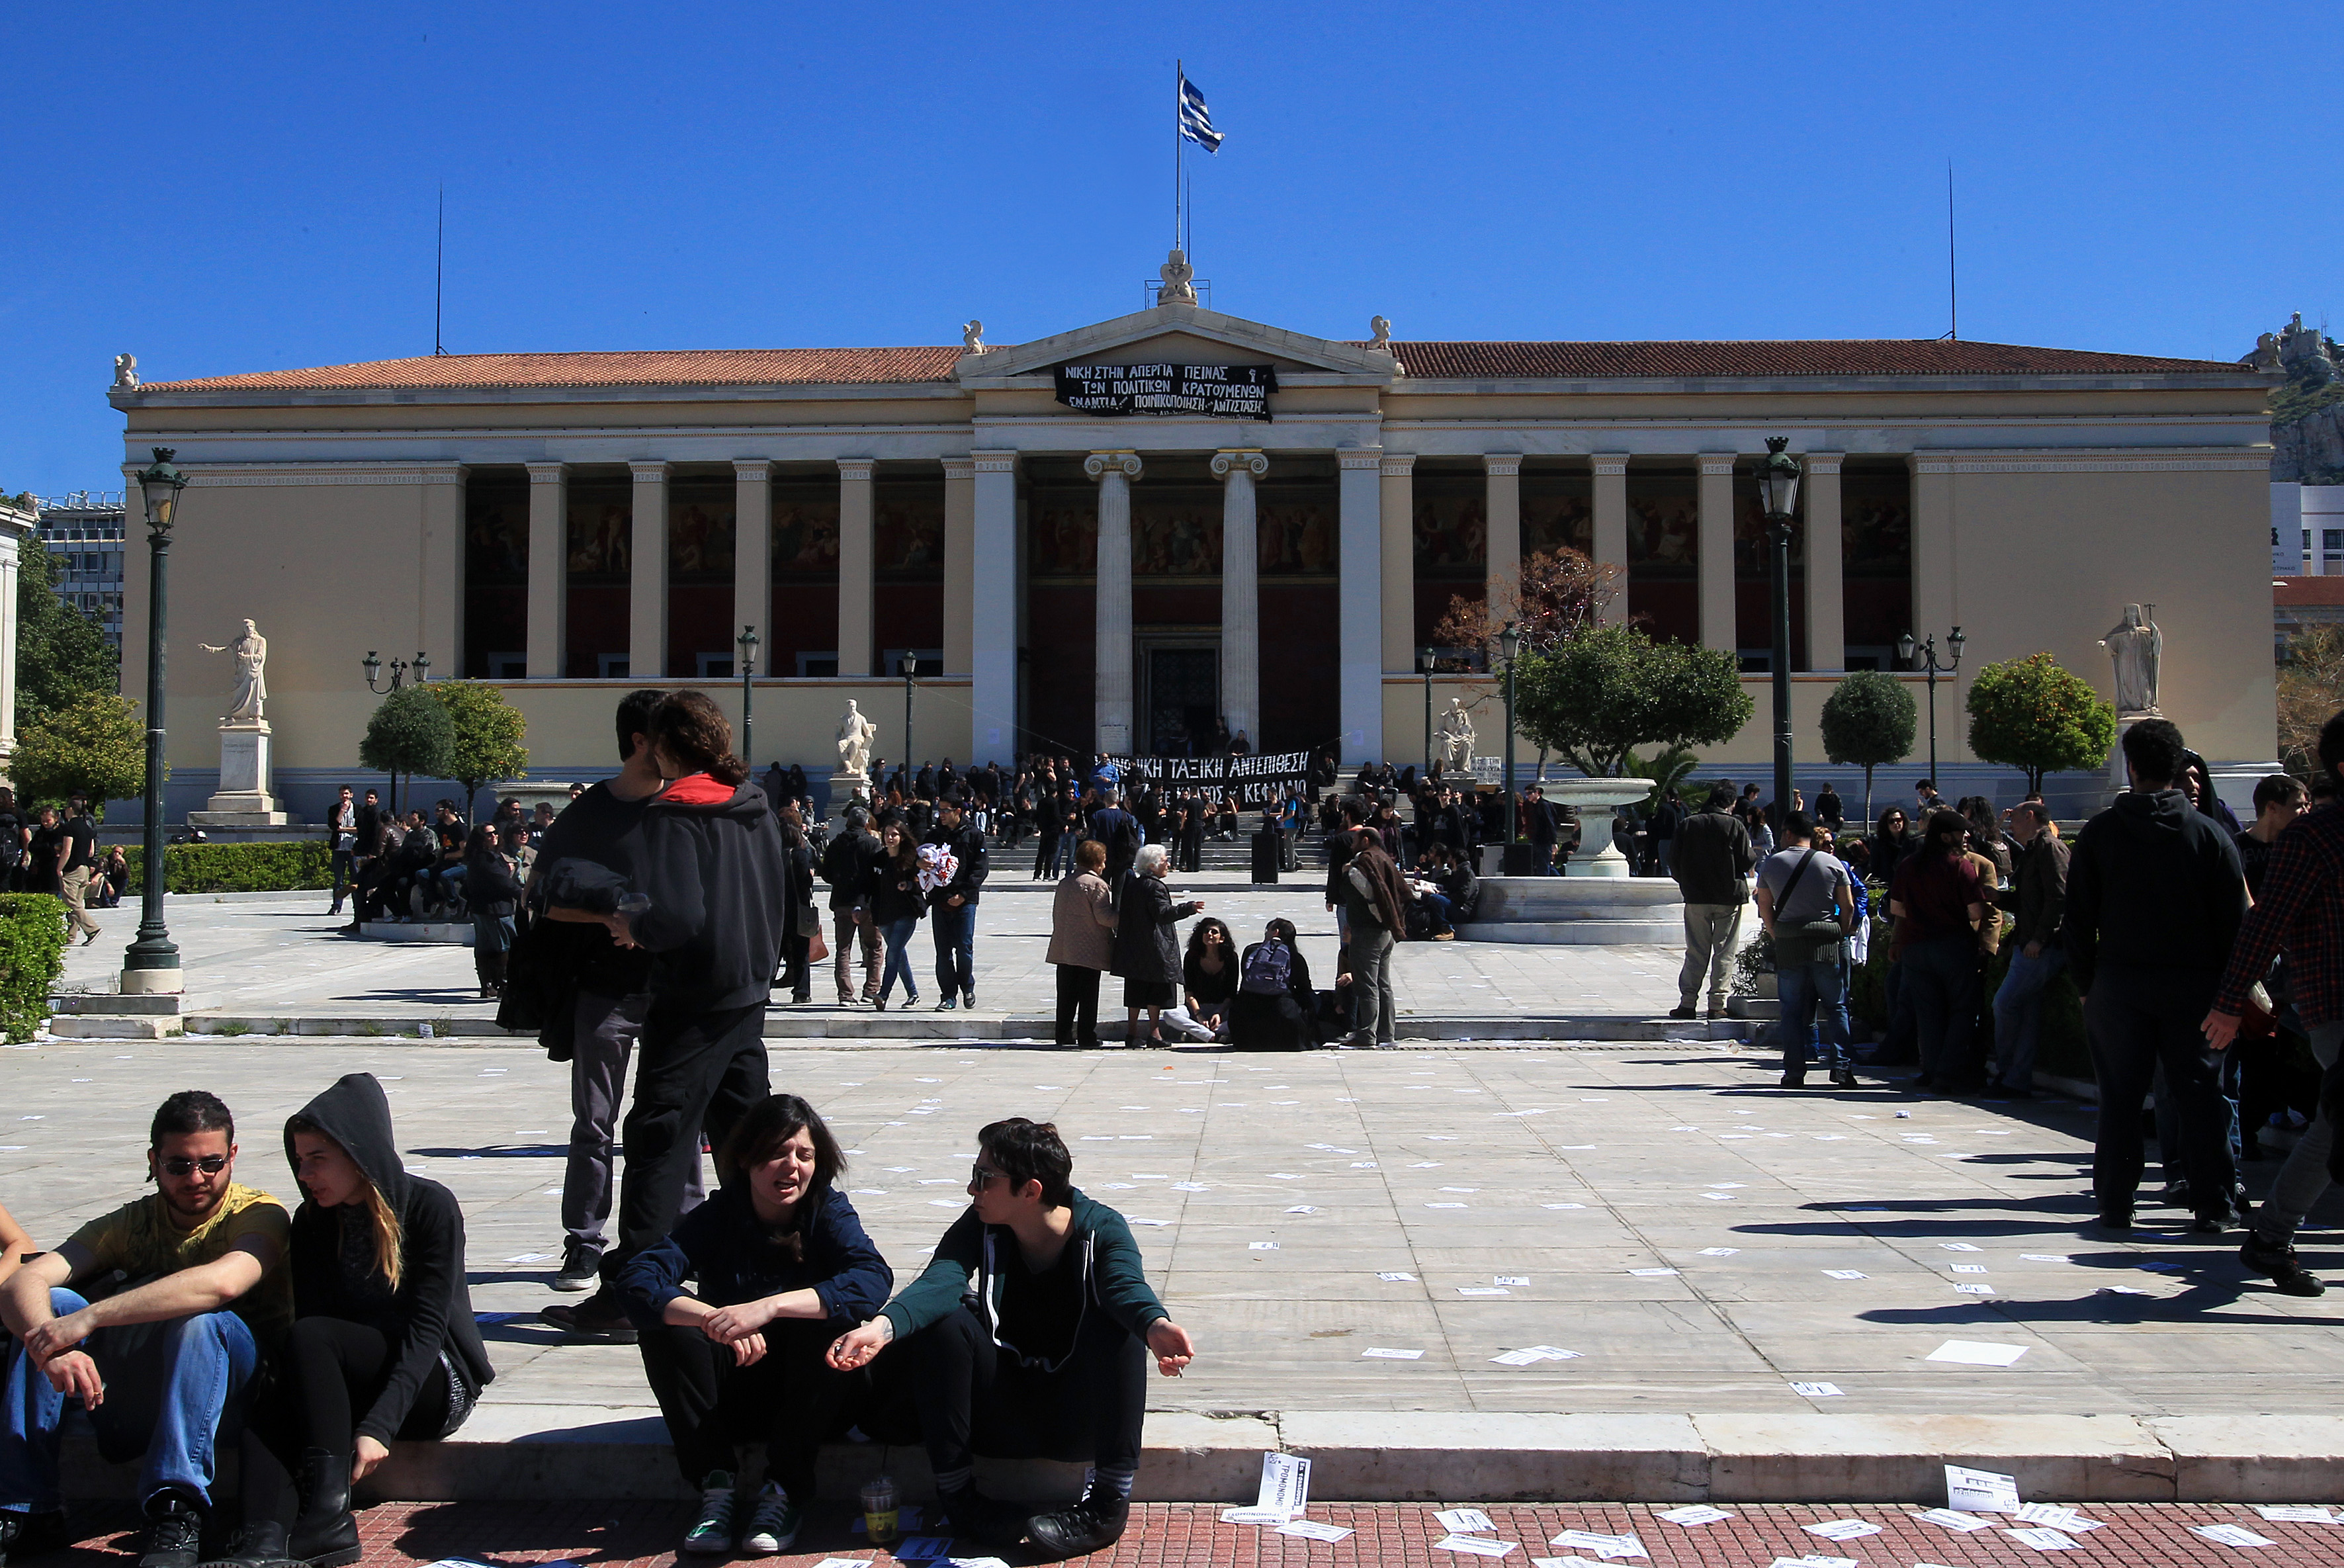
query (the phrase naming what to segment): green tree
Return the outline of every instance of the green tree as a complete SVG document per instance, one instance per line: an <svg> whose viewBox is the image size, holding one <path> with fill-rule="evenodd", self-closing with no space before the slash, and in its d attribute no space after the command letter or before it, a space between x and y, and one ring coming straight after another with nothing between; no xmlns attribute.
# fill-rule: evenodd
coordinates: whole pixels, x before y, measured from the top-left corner
<svg viewBox="0 0 2344 1568"><path fill-rule="evenodd" d="M2046 773L2098 768L2106 763L2117 735L2116 711L2085 680L2062 668L2046 651L2021 659L1985 665L1978 671L1967 696L1970 749L1981 760L2025 770L2030 793L2039 791Z"/></svg>
<svg viewBox="0 0 2344 1568"><path fill-rule="evenodd" d="M486 782L515 776L527 769L529 754L523 742L526 728L525 716L507 703L500 687L487 683L452 680L428 683L422 688L444 709L452 723L452 738L449 756L439 776L453 779L466 787L465 812L470 816L473 799Z"/></svg>
<svg viewBox="0 0 2344 1568"><path fill-rule="evenodd" d="M106 640L101 622L94 615L65 602L56 593L57 559L35 540L27 540L18 552L17 721L20 732L46 716L68 709L88 693L114 694L119 691L119 654Z"/></svg>
<svg viewBox="0 0 2344 1568"><path fill-rule="evenodd" d="M429 685L406 687L385 697L370 718L359 747L359 760L365 766L398 776L405 774L409 784L417 774L429 777L451 777L451 757L455 743L455 728L447 708L430 695Z"/></svg>
<svg viewBox="0 0 2344 1568"><path fill-rule="evenodd" d="M1616 776L1631 749L1649 745L1673 747L1715 744L1730 739L1749 720L1753 703L1742 688L1735 660L1731 653L1673 642L1659 642L1634 626L1588 628L1551 652L1521 656L1516 671L1516 723L1532 743L1551 749L1590 775Z"/></svg>
<svg viewBox="0 0 2344 1568"><path fill-rule="evenodd" d="M1821 712L1821 732L1826 757L1835 764L1863 766L1864 774L1864 823L1871 823L1874 768L1901 761L1911 753L1916 733L1917 706L1908 688L1892 676L1880 671L1859 671L1849 673L1838 683Z"/></svg>
<svg viewBox="0 0 2344 1568"><path fill-rule="evenodd" d="M18 791L25 799L63 800L76 789L87 794L101 818L106 802L140 797L146 789L146 735L134 704L109 692L87 692L64 709L47 713L21 733L10 765Z"/></svg>

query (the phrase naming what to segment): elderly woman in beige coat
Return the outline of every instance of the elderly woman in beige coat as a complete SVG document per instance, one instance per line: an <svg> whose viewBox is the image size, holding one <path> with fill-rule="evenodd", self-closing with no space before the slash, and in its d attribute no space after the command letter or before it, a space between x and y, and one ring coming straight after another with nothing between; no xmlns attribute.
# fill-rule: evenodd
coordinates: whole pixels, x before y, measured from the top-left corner
<svg viewBox="0 0 2344 1568"><path fill-rule="evenodd" d="M1112 962L1116 920L1111 892L1103 875L1107 855L1104 844L1086 839L1076 848L1076 869L1058 883L1055 895L1051 938L1046 957L1056 969L1056 1044L1059 1046L1098 1046L1097 1012L1101 974Z"/></svg>

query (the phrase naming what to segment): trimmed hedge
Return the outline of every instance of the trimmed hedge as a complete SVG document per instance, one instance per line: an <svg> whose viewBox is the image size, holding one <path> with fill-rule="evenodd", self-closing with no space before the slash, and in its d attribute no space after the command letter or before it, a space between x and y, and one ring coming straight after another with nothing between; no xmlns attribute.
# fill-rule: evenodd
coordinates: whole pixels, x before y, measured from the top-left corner
<svg viewBox="0 0 2344 1568"><path fill-rule="evenodd" d="M49 996L62 971L66 941L66 909L62 900L47 894L0 894L0 1032L12 1044L30 1041L50 1018Z"/></svg>
<svg viewBox="0 0 2344 1568"><path fill-rule="evenodd" d="M165 886L167 893L184 894L327 889L331 887L331 854L322 838L238 844L191 844L165 846ZM125 901L144 893L144 856L139 845L128 845L129 874Z"/></svg>

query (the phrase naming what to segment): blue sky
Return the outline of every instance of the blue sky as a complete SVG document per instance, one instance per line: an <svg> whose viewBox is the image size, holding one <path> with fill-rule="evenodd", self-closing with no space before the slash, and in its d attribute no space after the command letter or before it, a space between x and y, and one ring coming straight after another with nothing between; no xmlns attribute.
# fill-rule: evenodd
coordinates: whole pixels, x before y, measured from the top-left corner
<svg viewBox="0 0 2344 1568"><path fill-rule="evenodd" d="M1195 164L1197 264L1221 310L1329 336L1360 337L1380 311L1401 338L1930 337L1945 330L1945 169L1957 170L1964 338L2233 359L2294 309L2344 318L2344 206L2336 197L2333 112L2344 13L2341 5L907 5L30 6L12 8L7 245L0 248L0 303L10 344L0 486L44 493L117 485L119 421L103 399L114 352L135 351L149 380L400 356L430 350L434 193L447 185L446 345L453 351L953 342L972 315L1005 343L1134 309L1170 238L1172 61L1184 56L1228 142Z"/></svg>

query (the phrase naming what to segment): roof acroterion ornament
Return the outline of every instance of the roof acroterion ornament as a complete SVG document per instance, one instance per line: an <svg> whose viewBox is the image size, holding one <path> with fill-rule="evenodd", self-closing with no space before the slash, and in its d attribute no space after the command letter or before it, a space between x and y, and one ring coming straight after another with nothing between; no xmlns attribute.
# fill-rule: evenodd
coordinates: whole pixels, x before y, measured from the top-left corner
<svg viewBox="0 0 2344 1568"><path fill-rule="evenodd" d="M1169 251L1167 261L1160 269L1162 286L1158 295L1158 304L1197 304L1197 297L1193 285L1194 269L1188 262L1182 249L1176 248Z"/></svg>

